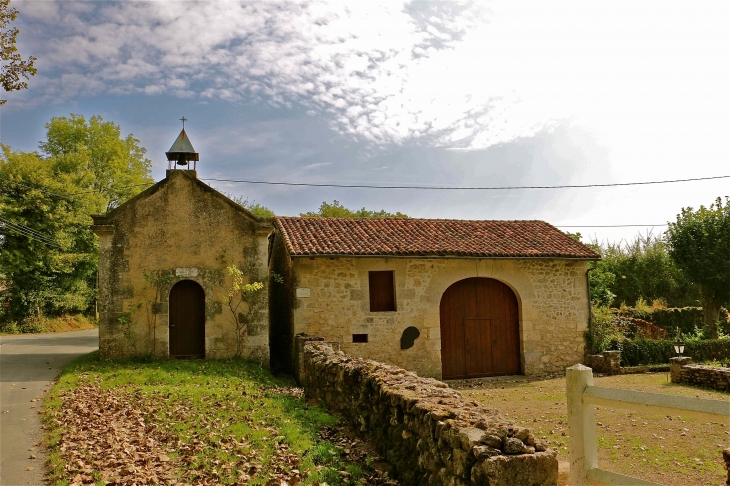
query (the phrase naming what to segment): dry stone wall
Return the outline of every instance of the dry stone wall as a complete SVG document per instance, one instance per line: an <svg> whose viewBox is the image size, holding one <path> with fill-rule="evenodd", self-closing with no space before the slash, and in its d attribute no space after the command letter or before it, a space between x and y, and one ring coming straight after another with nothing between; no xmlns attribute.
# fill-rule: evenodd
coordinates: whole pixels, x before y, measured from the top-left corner
<svg viewBox="0 0 730 486"><path fill-rule="evenodd" d="M533 431L504 420L496 410L487 408L475 402L467 402L461 394L436 379L420 377L401 368L348 355L338 350L338 346L310 336L297 335L295 342L295 367L298 379L308 397L316 399L330 410L338 413L369 438L391 465L399 481L405 485L457 486L476 485L502 486L513 485L525 486L557 484L558 465L555 451L547 450L545 443L535 438Z"/></svg>
<svg viewBox="0 0 730 486"><path fill-rule="evenodd" d="M670 365L671 381L675 383L682 383L725 391L730 391L730 368L723 368L691 364L692 360L687 356L682 358L670 358Z"/></svg>
<svg viewBox="0 0 730 486"><path fill-rule="evenodd" d="M609 374L609 375L620 374L622 370L620 364L621 355L620 351L606 351L601 355L588 355L585 359L585 365L593 369L593 372Z"/></svg>

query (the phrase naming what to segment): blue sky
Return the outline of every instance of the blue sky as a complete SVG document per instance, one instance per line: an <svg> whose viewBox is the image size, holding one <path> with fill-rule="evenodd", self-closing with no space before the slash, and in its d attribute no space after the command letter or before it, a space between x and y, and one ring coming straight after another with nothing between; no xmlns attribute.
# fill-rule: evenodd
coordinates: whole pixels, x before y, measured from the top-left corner
<svg viewBox="0 0 730 486"><path fill-rule="evenodd" d="M276 181L475 186L589 184L730 175L730 5L726 2L587 1L495 2L248 2L226 1L117 2L16 0L21 54L37 56L38 76L30 81L30 90L11 94L1 113L1 140L18 150L35 150L49 118L75 113L112 120L146 146L156 180L164 177L165 153L179 132L181 115L190 119L185 128L201 158L198 177ZM250 198L285 216L316 209L322 201L337 199L348 206L400 211L415 217L486 219L542 219L556 225L659 224L673 219L682 206L698 206L730 193L728 179L712 181L624 188L470 192L279 187L211 182L217 189ZM598 239L627 239L646 228L573 228Z"/></svg>

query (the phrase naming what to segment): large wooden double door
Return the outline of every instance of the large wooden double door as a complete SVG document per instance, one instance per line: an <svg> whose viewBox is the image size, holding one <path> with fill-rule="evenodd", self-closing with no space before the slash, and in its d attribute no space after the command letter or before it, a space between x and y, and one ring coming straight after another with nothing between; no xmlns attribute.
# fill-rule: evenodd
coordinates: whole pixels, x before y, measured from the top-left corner
<svg viewBox="0 0 730 486"><path fill-rule="evenodd" d="M184 280L177 283L171 288L169 299L169 352L171 357L184 358L205 358L205 294L203 289L198 283L188 280Z"/></svg>
<svg viewBox="0 0 730 486"><path fill-rule="evenodd" d="M506 285L496 280L487 278L470 278L455 283L444 292L440 305L442 372L443 379L454 379L517 374L521 373L519 334L519 320L517 299L513 291Z"/></svg>

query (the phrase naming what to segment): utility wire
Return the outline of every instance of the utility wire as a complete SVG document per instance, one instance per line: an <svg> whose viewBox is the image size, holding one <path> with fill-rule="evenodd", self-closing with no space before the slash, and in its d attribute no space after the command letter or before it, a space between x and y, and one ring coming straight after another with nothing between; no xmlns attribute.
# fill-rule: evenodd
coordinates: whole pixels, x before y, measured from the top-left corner
<svg viewBox="0 0 730 486"><path fill-rule="evenodd" d="M627 227L645 227L666 226L669 224L665 223L663 224L656 224L642 225L638 224L616 225L553 225L559 228L604 228Z"/></svg>
<svg viewBox="0 0 730 486"><path fill-rule="evenodd" d="M0 221L5 222L5 223L19 227L35 234L41 237L50 239L52 238L45 234L35 230L26 225L12 221L0 214Z"/></svg>
<svg viewBox="0 0 730 486"><path fill-rule="evenodd" d="M656 181L597 184L573 185L537 186L495 186L473 187L447 186L398 186L386 185L352 184L316 183L302 183L225 179L203 178L200 180L224 182L271 185L318 187L355 188L378 189L405 189L428 190L509 190L532 189L554 189L608 187L663 184L670 183L710 180L719 179L730 178L730 174L722 176Z"/></svg>
<svg viewBox="0 0 730 486"><path fill-rule="evenodd" d="M542 189L588 188L601 187L612 187L662 184L723 179L730 178L730 175L708 177L655 181L617 183L572 185L536 186L496 186L472 187L450 186L403 186L360 184L309 183L277 182L271 181L242 180L207 178L201 178L200 180L251 184L315 187L355 188L378 189L404 189L427 190L509 190ZM60 194L6 179L0 180L24 187L38 190L57 197L65 197L84 194L98 193L100 191L85 191L73 193ZM143 186L148 186L147 182L120 187L120 189Z"/></svg>
<svg viewBox="0 0 730 486"><path fill-rule="evenodd" d="M26 233L21 230L8 226L7 225L4 229L7 231L15 233L28 238L33 239L45 245L50 247L54 247L60 250L63 250L63 248L56 244L48 242L44 240L39 238L36 236L29 233Z"/></svg>
<svg viewBox="0 0 730 486"><path fill-rule="evenodd" d="M0 217L0 221L8 227L12 229L16 229L23 232L33 236L39 239L42 239L48 242L56 243L52 238L37 232L26 226L17 224L5 219L1 218Z"/></svg>
<svg viewBox="0 0 730 486"><path fill-rule="evenodd" d="M22 235L36 240L48 246L54 246L60 249L63 249L55 239L36 231L29 227L18 223L15 223L0 216L0 221L5 227L7 229Z"/></svg>
<svg viewBox="0 0 730 486"><path fill-rule="evenodd" d="M55 241L40 237L21 228L10 226L3 222L5 225L5 229L16 233L36 240L44 244L62 249Z"/></svg>

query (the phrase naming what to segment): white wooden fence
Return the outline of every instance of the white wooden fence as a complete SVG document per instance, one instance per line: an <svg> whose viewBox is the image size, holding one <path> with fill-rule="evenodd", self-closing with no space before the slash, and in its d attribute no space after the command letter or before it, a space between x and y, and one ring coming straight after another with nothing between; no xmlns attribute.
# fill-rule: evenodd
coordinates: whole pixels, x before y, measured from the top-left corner
<svg viewBox="0 0 730 486"><path fill-rule="evenodd" d="M566 369L566 376L569 437L570 481L571 486L597 485L644 486L660 486L655 483L598 468L596 438L595 405L666 415L676 414L679 409L682 416L698 416L704 418L722 416L724 421L730 421L730 401L704 399L634 391L594 386L592 369L579 364Z"/></svg>

